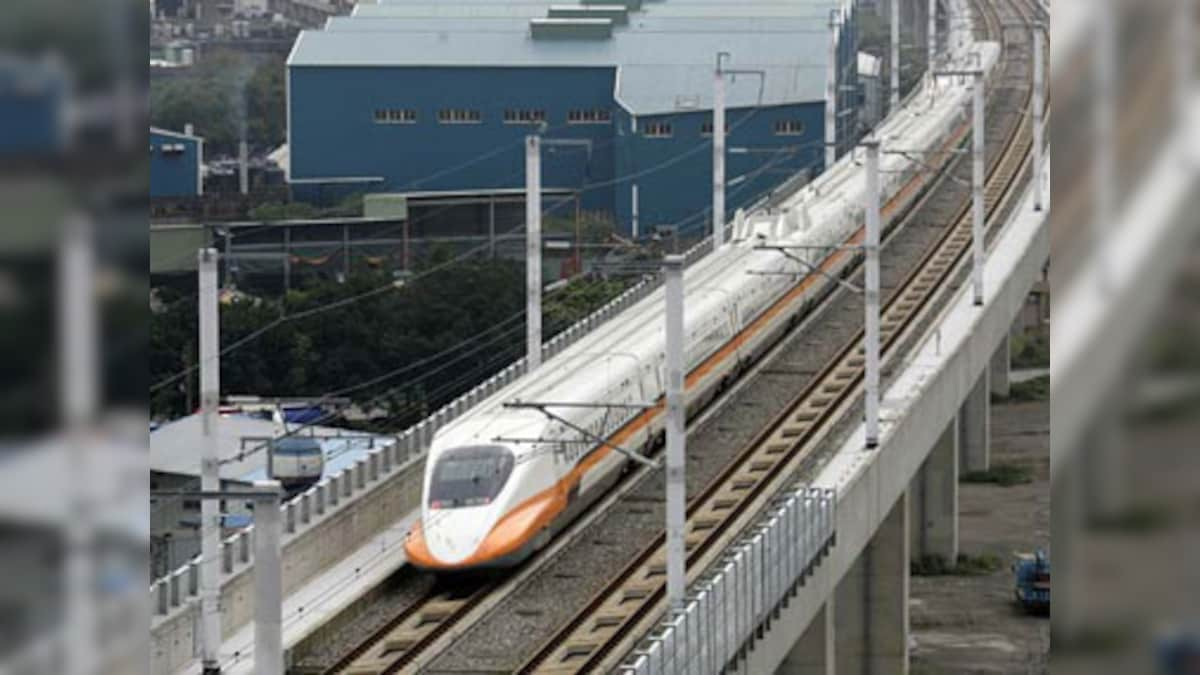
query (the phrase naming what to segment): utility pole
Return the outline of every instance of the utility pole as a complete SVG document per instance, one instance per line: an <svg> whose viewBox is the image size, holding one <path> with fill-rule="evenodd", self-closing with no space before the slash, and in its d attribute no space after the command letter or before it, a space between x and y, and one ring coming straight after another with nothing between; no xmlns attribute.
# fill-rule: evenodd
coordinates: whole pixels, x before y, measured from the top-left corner
<svg viewBox="0 0 1200 675"><path fill-rule="evenodd" d="M1094 119L1092 132L1095 156L1093 162L1093 202L1092 229L1093 243L1101 256L1100 281L1105 288L1108 284L1107 262L1104 251L1116 205L1115 193L1116 185L1115 129L1117 73L1116 54L1115 0L1098 0L1095 9L1096 22L1092 57L1093 67Z"/></svg>
<svg viewBox="0 0 1200 675"><path fill-rule="evenodd" d="M974 304L980 307L983 303L983 272L986 246L984 227L985 212L984 195L985 145L984 72L978 69L974 74L973 97L974 126L973 131L972 231L973 235L973 264L972 275Z"/></svg>
<svg viewBox="0 0 1200 675"><path fill-rule="evenodd" d="M864 245L865 251L865 339L864 348L865 370L865 424L866 430L865 445L869 450L878 447L880 436L879 426L880 384L880 252L881 226L880 167L880 143L872 136L862 142L866 152L866 191L865 196L866 228Z"/></svg>
<svg viewBox="0 0 1200 675"><path fill-rule="evenodd" d="M538 135L529 135L526 139L526 217L527 301L527 339L526 372L530 372L541 365L542 341L541 336L542 326L541 305L542 283L541 232L541 143Z"/></svg>
<svg viewBox="0 0 1200 675"><path fill-rule="evenodd" d="M582 265L581 242L581 202L580 193L576 191L575 198L575 231L574 254L574 273L578 275L582 273L583 269Z"/></svg>
<svg viewBox="0 0 1200 675"><path fill-rule="evenodd" d="M543 287L542 268L542 196L541 151L543 145L558 146L577 146L586 148L590 162L593 141L586 139L543 139L534 133L526 137L526 197L527 309L527 338L526 373L542 365L542 291ZM577 202L577 220L579 206Z"/></svg>
<svg viewBox="0 0 1200 675"><path fill-rule="evenodd" d="M937 12L937 0L928 0L927 35L927 68L928 78L931 83L934 81L933 75L935 67L937 40L936 20Z"/></svg>
<svg viewBox="0 0 1200 675"><path fill-rule="evenodd" d="M282 490L278 480L256 481L254 489L266 493L267 497L255 504L254 520L255 570L255 625L254 672L258 675L284 675L282 631L282 604L283 600L281 555L282 521L280 509ZM204 503L215 501L207 499Z"/></svg>
<svg viewBox="0 0 1200 675"><path fill-rule="evenodd" d="M718 251L724 244L725 207L725 144L725 122L726 114L724 73L722 69L722 58L728 54L719 51L716 60L716 68L714 72L713 146L713 193L712 197L713 249Z"/></svg>
<svg viewBox="0 0 1200 675"><path fill-rule="evenodd" d="M1045 25L1041 23L1034 23L1032 34L1034 74L1033 81L1033 122L1034 204L1035 211L1040 211L1044 208L1043 187L1044 98L1045 68L1045 61L1043 53L1043 41Z"/></svg>
<svg viewBox="0 0 1200 675"><path fill-rule="evenodd" d="M282 632L282 523L281 504L283 493L280 483L274 480L255 481L252 489L218 490L150 491L151 499L184 499L199 500L203 506L211 504L217 507L223 500L253 501L254 589L254 637L253 672L257 675L284 675L284 666ZM206 663L203 667L206 673L219 673L219 664L209 667ZM204 580L202 567L201 585Z"/></svg>
<svg viewBox="0 0 1200 675"><path fill-rule="evenodd" d="M828 170L836 163L837 155L837 142L836 125L838 112L836 95L838 90L837 71L838 23L839 14L837 9L831 9L830 13L826 75L824 132L825 152L825 163L824 170Z"/></svg>
<svg viewBox="0 0 1200 675"><path fill-rule="evenodd" d="M632 239L635 240L639 237L639 192L637 183L633 183L631 187L632 215L632 224L631 231Z"/></svg>
<svg viewBox="0 0 1200 675"><path fill-rule="evenodd" d="M666 397L667 409L666 428L667 576L669 606L673 610L682 610L685 601L686 577L685 521L686 516L685 453L686 437L684 395L684 293L683 280L684 258L678 255L669 255L664 258L665 295L666 299Z"/></svg>
<svg viewBox="0 0 1200 675"><path fill-rule="evenodd" d="M201 457L201 491L220 491L218 444L220 379L217 251L211 247L198 251L200 393L201 397L203 438ZM220 605L220 524L219 501L205 499L201 504L201 546L200 591L202 626L202 670L205 675L220 673L219 650L222 641Z"/></svg>
<svg viewBox="0 0 1200 675"><path fill-rule="evenodd" d="M900 21L899 0L890 0L891 15L890 24L890 52L891 56L890 71L890 100L889 115L899 108L900 94L900 82L899 78L900 70Z"/></svg>

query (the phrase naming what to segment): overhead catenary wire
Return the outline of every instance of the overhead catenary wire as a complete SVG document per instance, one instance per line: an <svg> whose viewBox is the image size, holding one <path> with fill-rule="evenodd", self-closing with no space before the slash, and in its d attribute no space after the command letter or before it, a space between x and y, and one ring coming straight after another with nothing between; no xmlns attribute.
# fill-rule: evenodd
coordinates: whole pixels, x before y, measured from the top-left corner
<svg viewBox="0 0 1200 675"><path fill-rule="evenodd" d="M410 283L463 260L490 247L490 242L484 242L452 259L400 282L392 282L350 298L346 298L304 311L294 315L282 316L222 349L218 356L224 356L275 328L286 323L318 314L374 296L392 289L398 289ZM698 144L687 150L646 169L607 181L589 184L579 190L580 194L638 179L666 169L711 146L711 140ZM196 363L151 385L150 392L155 392L199 369L200 364ZM755 106L732 126L731 131L747 123L762 107ZM525 227L521 224L502 234L506 236L517 233ZM567 201L563 199L545 211L550 212L565 205ZM620 142L615 138L607 141L604 145ZM454 207L447 206L439 211L444 211ZM424 216L430 219L436 212ZM385 230L376 234L383 234L389 230ZM391 231L404 226L399 225ZM330 248L336 250L340 245Z"/></svg>
<svg viewBox="0 0 1200 675"><path fill-rule="evenodd" d="M433 275L469 258L487 247L486 242L446 261L439 263L404 280L392 281L349 297L339 299L294 313L281 316L221 349L218 356L222 357L281 325L327 312L389 291L402 289L414 282ZM199 362L157 382L149 387L152 393L194 372L201 366ZM509 230L509 234L523 229L523 224Z"/></svg>

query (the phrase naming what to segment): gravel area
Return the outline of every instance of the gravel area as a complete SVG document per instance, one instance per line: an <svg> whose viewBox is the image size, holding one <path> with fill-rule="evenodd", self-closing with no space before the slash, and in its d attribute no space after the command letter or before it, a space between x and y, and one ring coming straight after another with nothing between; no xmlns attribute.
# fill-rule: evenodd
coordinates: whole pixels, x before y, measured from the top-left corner
<svg viewBox="0 0 1200 675"><path fill-rule="evenodd" d="M420 572L409 566L405 566L389 579L375 601L367 604L356 618L320 639L313 642L307 655L296 662L290 672L294 674L323 671L348 652L366 636L377 630L394 617L416 603L434 588L437 579L434 575Z"/></svg>

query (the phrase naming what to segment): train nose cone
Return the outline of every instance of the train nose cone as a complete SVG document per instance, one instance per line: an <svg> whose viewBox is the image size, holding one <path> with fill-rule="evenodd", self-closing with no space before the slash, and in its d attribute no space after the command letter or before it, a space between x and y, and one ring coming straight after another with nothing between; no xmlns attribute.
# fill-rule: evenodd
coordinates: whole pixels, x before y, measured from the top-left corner
<svg viewBox="0 0 1200 675"><path fill-rule="evenodd" d="M485 508L456 508L458 509L431 510L426 514L424 526L425 539L430 553L436 558L446 564L458 564L469 558L476 552L489 530L491 523Z"/></svg>

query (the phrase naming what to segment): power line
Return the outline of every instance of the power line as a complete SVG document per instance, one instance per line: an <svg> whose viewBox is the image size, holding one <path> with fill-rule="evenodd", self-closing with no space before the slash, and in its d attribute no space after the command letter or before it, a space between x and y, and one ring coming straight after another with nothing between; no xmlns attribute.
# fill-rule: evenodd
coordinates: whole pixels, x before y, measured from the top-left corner
<svg viewBox="0 0 1200 675"><path fill-rule="evenodd" d="M273 329L284 324L318 315L390 291L407 287L410 283L425 278L463 261L487 247L486 243L469 250L451 259L436 265L404 280L390 282L347 298L343 298L295 313L281 316L222 349L217 356L224 356ZM201 365L199 362L156 383L149 388L152 393L198 370ZM509 231L511 233L524 228L523 223Z"/></svg>

